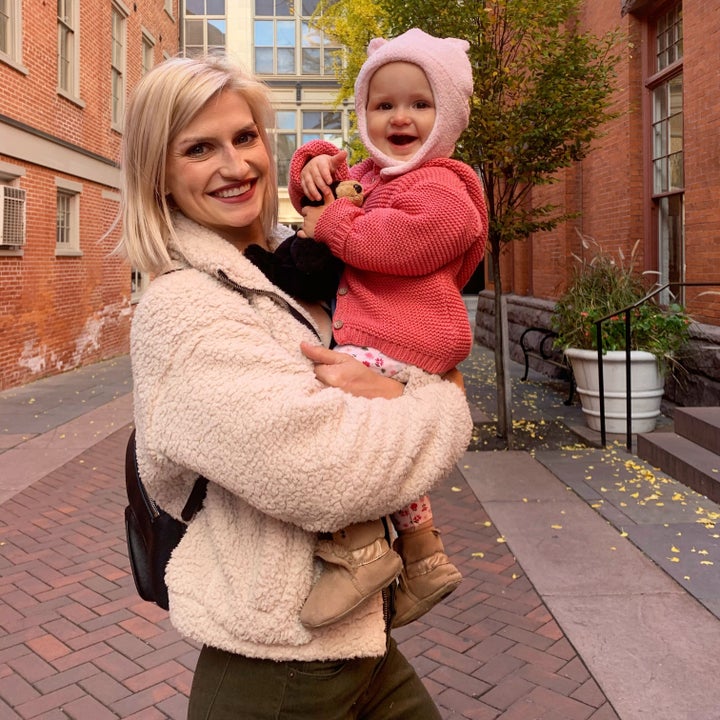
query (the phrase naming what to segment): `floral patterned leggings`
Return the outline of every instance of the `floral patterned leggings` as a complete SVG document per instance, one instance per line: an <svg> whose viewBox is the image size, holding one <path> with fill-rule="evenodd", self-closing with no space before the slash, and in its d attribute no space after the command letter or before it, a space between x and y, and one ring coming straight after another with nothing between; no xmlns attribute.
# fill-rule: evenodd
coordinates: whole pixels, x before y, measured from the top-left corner
<svg viewBox="0 0 720 720"><path fill-rule="evenodd" d="M343 352L350 355L375 371L388 377L392 377L405 368L406 364L388 356L374 348L349 345L338 345L333 349L339 352ZM433 516L429 497L425 495L392 514L393 524L398 533L415 530L416 526L431 522Z"/></svg>

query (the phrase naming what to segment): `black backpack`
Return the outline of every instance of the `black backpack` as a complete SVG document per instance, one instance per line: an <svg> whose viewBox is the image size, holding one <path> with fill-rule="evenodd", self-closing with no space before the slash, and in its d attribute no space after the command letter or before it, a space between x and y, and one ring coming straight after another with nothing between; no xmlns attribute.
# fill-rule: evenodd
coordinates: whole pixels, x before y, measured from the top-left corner
<svg viewBox="0 0 720 720"><path fill-rule="evenodd" d="M182 538L190 521L201 508L206 494L208 480L202 476L197 479L182 513L183 522L177 520L157 505L147 492L140 477L137 464L135 434L133 429L127 444L125 463L126 488L129 503L125 510L125 522L128 556L137 592L143 600L154 602L165 610L169 609L168 592L165 580L165 570L171 554Z"/></svg>

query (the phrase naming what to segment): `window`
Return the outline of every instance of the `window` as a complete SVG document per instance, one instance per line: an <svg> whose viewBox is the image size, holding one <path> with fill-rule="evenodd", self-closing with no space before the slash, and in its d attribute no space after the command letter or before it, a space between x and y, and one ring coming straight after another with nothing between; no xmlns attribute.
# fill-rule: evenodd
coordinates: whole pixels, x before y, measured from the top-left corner
<svg viewBox="0 0 720 720"><path fill-rule="evenodd" d="M117 5L113 5L112 12L112 25L111 30L112 52L111 62L112 70L112 102L111 113L112 124L115 129L121 129L124 107L125 83L125 63L126 15Z"/></svg>
<svg viewBox="0 0 720 720"><path fill-rule="evenodd" d="M657 212L657 228L656 232L659 279L660 283L682 282L684 278L684 185L683 84L682 60L683 53L682 10L679 4L657 18L654 35L655 45L654 74L648 83L652 96L652 199ZM661 300L668 302L671 296L667 293ZM682 293L679 288L675 295L682 299Z"/></svg>
<svg viewBox="0 0 720 720"><path fill-rule="evenodd" d="M22 49L21 32L21 4L20 0L0 0L0 59L1 59L13 65L18 65L22 58L21 53Z"/></svg>
<svg viewBox="0 0 720 720"><path fill-rule="evenodd" d="M335 62L340 58L340 48L331 44L320 31L310 27L309 21L318 4L318 0L299 0L295 3L288 0L255 0L254 39L254 68L256 73L266 75L290 75L335 76Z"/></svg>
<svg viewBox="0 0 720 720"><path fill-rule="evenodd" d="M147 32L143 32L142 39L142 75L146 74L154 65L154 53L155 41Z"/></svg>
<svg viewBox="0 0 720 720"><path fill-rule="evenodd" d="M276 113L276 151L278 167L278 182L281 187L286 187L288 183L289 164L293 154L299 145L315 139L321 139L331 142L341 149L343 142L343 112L335 110L314 110L296 111L281 110Z"/></svg>
<svg viewBox="0 0 720 720"><path fill-rule="evenodd" d="M208 54L221 54L225 52L227 23L226 18L226 5L225 0L186 0L184 25L185 29L185 34L184 38L185 46L184 50L187 57Z"/></svg>
<svg viewBox="0 0 720 720"><path fill-rule="evenodd" d="M8 55L12 55L12 45L13 35L12 31L13 18L11 14L11 4L12 0L0 0L0 52Z"/></svg>
<svg viewBox="0 0 720 720"><path fill-rule="evenodd" d="M78 23L77 13L79 9L79 0L57 0L57 12L58 44L57 48L58 70L58 86L59 90L72 96L77 95L78 76L77 57L77 44L78 40L76 30Z"/></svg>
<svg viewBox="0 0 720 720"><path fill-rule="evenodd" d="M26 203L25 190L9 184L0 184L0 249L17 249L25 245L26 239Z"/></svg>
<svg viewBox="0 0 720 720"><path fill-rule="evenodd" d="M60 179L56 179L56 255L80 255L79 230L79 199L82 185L72 181Z"/></svg>
<svg viewBox="0 0 720 720"><path fill-rule="evenodd" d="M131 271L131 302L134 303L138 302L144 291L149 284L149 274L133 268Z"/></svg>

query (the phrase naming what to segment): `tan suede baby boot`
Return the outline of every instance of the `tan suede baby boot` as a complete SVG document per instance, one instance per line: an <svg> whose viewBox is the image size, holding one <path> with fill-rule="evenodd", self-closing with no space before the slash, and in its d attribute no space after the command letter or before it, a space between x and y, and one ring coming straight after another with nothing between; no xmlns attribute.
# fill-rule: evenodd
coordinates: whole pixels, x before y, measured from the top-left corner
<svg viewBox="0 0 720 720"><path fill-rule="evenodd" d="M403 559L404 566L399 578L399 584L395 596L396 613L392 623L393 627L400 627L414 621L455 590L462 580L462 575L450 561L444 550L439 531L433 527L403 534L395 540L393 547Z"/></svg>
<svg viewBox="0 0 720 720"><path fill-rule="evenodd" d="M300 614L300 620L306 627L317 628L336 622L356 608L365 600L387 586L395 579L402 569L402 559L390 548L385 535L385 525L381 519L353 525L333 533L332 540L319 540L316 553L325 563L322 574L308 596Z"/></svg>

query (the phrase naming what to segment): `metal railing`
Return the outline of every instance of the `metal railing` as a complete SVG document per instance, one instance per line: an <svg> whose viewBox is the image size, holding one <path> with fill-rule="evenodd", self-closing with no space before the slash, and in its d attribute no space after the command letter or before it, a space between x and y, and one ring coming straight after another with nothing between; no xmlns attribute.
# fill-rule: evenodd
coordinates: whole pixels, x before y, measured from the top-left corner
<svg viewBox="0 0 720 720"><path fill-rule="evenodd" d="M719 287L720 283L688 282L673 282L662 285L631 305L603 317L595 321L598 362L598 381L599 403L601 434L601 446L606 447L606 429L603 358L602 323L624 313L625 319L625 341L626 407L626 444L628 451L632 451L632 399L631 395L632 387L630 358L631 348L631 327L630 314L632 310L642 305L655 296L671 287L675 288L686 287Z"/></svg>

